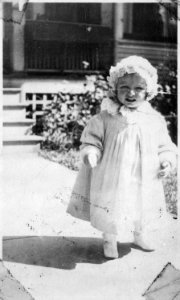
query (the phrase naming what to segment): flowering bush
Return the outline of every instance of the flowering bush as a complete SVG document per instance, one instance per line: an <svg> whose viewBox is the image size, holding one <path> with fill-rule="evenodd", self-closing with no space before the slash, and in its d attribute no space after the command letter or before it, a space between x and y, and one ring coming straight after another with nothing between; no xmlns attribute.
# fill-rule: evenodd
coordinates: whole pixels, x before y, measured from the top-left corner
<svg viewBox="0 0 180 300"><path fill-rule="evenodd" d="M45 142L43 144L43 148L54 149L65 151L69 150L73 148L78 150L80 143L80 138L82 131L87 123L91 116L99 112L102 99L106 97L106 94L108 89L108 85L106 81L103 76L99 75L95 76L87 76L87 80L84 88L84 92L80 94L64 93L60 92L57 98L53 100L50 104L45 110L44 116L34 128L34 133L40 130L45 138Z"/></svg>
<svg viewBox="0 0 180 300"><path fill-rule="evenodd" d="M109 85L105 78L101 75L94 76L86 76L86 82L84 86L84 91L81 93L65 93L59 92L58 97L51 102L45 110L43 118L39 120L33 128L33 133L41 134L45 137L45 141L43 143L43 148L55 150L66 151L72 149L79 149L81 133L88 121L92 116L100 111L100 105L103 99L107 97L107 92L109 89ZM159 78L159 93L151 102L152 106L159 111L165 116L170 134L173 141L177 144L177 81L176 68L171 64L165 65L161 64L157 67Z"/></svg>

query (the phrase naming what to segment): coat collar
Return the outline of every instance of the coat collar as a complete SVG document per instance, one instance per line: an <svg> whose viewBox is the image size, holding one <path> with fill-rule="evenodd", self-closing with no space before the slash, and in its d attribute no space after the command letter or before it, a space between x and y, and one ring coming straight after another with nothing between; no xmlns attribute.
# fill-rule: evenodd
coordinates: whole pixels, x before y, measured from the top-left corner
<svg viewBox="0 0 180 300"><path fill-rule="evenodd" d="M106 100L102 102L101 106L101 110L107 110L108 113L112 115L116 115L120 113L123 115L131 114L137 112L135 113L140 112L146 114L153 114L153 115L157 113L152 107L148 101L143 102L136 110L133 110L128 108L123 105L121 106L120 104L116 103L110 99L108 98L109 99L104 99Z"/></svg>

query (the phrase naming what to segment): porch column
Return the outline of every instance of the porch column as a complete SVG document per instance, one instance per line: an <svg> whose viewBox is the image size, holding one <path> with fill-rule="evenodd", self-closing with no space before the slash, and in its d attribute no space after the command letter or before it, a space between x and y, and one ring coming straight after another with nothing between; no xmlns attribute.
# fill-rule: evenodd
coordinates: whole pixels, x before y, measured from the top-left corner
<svg viewBox="0 0 180 300"><path fill-rule="evenodd" d="M18 23L13 23L13 29L12 48L12 59L13 71L19 72L24 71L24 63L25 59L24 54L24 33L25 19L25 15L24 15L20 24ZM17 5L13 5L12 9L13 11L12 12L13 20L15 20L19 19L18 16L20 13L18 9Z"/></svg>
<svg viewBox="0 0 180 300"><path fill-rule="evenodd" d="M123 38L124 28L124 4L122 3L115 3L114 12L114 42L115 40L114 47L114 63L118 62L117 61L117 56L118 42Z"/></svg>

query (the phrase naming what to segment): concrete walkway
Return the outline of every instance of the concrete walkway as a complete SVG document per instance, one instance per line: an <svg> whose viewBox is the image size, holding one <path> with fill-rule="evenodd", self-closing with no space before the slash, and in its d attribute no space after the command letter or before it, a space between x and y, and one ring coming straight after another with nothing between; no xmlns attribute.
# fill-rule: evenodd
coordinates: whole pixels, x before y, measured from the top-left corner
<svg viewBox="0 0 180 300"><path fill-rule="evenodd" d="M134 300L146 299L141 296L167 263L171 262L176 268L180 268L180 260L178 248L178 236L180 236L180 230L176 220L172 220L157 237L157 250L153 252L145 252L132 246L130 238L125 236L119 245L119 260L106 260L103 256L101 234L87 223L76 219L66 214L66 209L69 198L77 173L58 164L45 159L35 154L28 154L24 155L3 156L3 265L31 296L36 300L107 300L111 299ZM3 300L13 299L3 296ZM16 300L24 299L16 297ZM0 291L0 300L2 296Z"/></svg>

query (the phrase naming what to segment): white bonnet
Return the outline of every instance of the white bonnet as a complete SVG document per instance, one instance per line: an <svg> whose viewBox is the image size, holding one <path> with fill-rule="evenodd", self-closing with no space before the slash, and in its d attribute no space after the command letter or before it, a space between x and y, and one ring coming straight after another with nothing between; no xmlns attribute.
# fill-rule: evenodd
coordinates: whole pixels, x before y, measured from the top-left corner
<svg viewBox="0 0 180 300"><path fill-rule="evenodd" d="M157 81L158 81L158 77L156 68L152 66L150 62L146 59L140 56L136 56L134 55L123 59L118 63L114 66L111 67L109 72L110 76L107 77L111 90L112 94L116 93L116 88L118 80L118 78L122 77L126 74L138 73L143 79L145 79L147 86L147 94L148 92L147 100L151 100L157 93L158 86Z"/></svg>

